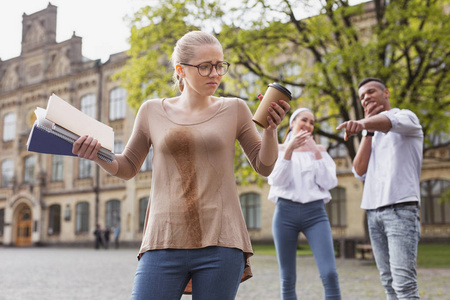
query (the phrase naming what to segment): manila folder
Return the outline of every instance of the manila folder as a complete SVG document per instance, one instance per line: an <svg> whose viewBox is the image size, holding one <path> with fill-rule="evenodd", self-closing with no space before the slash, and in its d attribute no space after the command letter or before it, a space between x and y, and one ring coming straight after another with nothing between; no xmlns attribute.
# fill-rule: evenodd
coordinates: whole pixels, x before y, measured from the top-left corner
<svg viewBox="0 0 450 300"><path fill-rule="evenodd" d="M54 94L52 94L49 100L47 108L46 119L78 135L79 136L88 135L98 140L103 148L105 148L113 152L114 138L114 132L111 127L87 115Z"/></svg>

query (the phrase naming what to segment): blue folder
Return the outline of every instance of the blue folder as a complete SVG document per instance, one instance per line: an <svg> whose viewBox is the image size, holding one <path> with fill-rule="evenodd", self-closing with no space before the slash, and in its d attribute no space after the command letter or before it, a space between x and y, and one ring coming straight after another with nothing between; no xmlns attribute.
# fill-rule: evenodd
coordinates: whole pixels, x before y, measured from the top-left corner
<svg viewBox="0 0 450 300"><path fill-rule="evenodd" d="M32 129L28 143L28 151L40 153L51 154L73 156L77 156L72 153L72 147L73 145L69 142L43 129L39 127L35 124Z"/></svg>

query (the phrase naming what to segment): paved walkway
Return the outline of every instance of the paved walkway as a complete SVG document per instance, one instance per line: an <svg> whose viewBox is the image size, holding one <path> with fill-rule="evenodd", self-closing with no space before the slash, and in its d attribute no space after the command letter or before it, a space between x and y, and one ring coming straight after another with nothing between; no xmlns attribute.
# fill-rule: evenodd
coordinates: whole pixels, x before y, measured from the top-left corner
<svg viewBox="0 0 450 300"><path fill-rule="evenodd" d="M134 274L137 264L137 249L99 250L80 248L16 248L0 247L0 300L82 300L113 300L130 299ZM337 259L337 265L342 293L342 299L347 300L376 299L385 299L383 291L380 285L377 270L373 262L367 261ZM280 299L279 292L278 268L276 258L271 256L255 256L251 259L254 277L240 285L236 300L251 300ZM435 300L450 299L450 269L419 269L418 274L420 292L423 300ZM313 257L299 257L297 262L298 270L297 293L299 298L308 300L323 299L323 291ZM182 300L189 300L192 296L183 296Z"/></svg>

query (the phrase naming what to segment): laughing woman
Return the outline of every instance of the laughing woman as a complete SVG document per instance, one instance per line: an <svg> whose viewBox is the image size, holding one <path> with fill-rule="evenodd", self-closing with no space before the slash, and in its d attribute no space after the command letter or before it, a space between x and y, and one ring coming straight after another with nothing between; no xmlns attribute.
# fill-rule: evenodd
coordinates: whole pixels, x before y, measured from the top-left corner
<svg viewBox="0 0 450 300"><path fill-rule="evenodd" d="M306 237L313 252L325 292L325 299L341 299L340 290L336 268L331 230L324 204L330 201L331 197L329 190L337 185L336 166L324 147L315 143L312 137L315 119L313 114L309 109L299 108L292 114L289 124L290 128L285 142L279 146L279 156L273 172L269 177L270 190L268 199L277 202L273 218L272 228L279 266L281 279L281 294L283 300L297 299L296 292L296 254L299 234L303 233Z"/></svg>

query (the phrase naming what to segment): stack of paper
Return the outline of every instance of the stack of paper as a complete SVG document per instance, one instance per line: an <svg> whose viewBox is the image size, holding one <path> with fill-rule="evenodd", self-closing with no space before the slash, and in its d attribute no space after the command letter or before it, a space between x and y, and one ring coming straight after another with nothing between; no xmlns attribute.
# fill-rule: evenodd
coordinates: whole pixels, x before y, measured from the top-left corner
<svg viewBox="0 0 450 300"><path fill-rule="evenodd" d="M114 133L112 128L85 114L54 94L50 98L46 109L38 107L35 112L37 118L34 124L27 142L27 147L28 151L42 153L75 156L72 152L72 144L81 136L88 135L98 140L101 145L101 147L98 153L98 157L105 161L110 162L114 160L113 145L114 147Z"/></svg>

